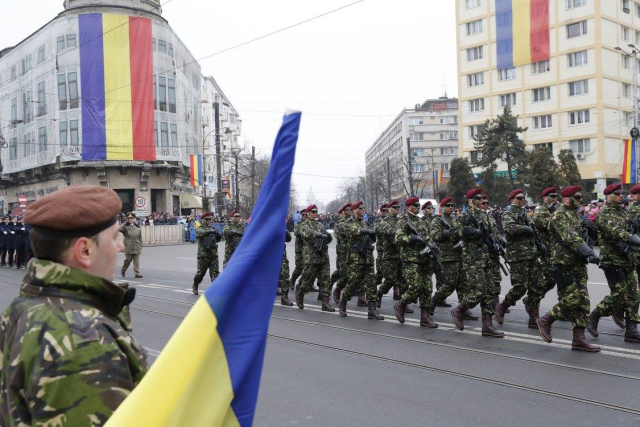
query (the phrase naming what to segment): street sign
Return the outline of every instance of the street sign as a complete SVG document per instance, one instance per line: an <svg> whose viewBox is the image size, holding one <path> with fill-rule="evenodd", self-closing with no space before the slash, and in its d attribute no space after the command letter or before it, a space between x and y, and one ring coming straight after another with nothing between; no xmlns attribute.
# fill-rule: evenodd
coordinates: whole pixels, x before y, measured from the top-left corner
<svg viewBox="0 0 640 427"><path fill-rule="evenodd" d="M640 131L638 128L634 127L630 130L630 134L631 138L636 139L639 137L640 137Z"/></svg>
<svg viewBox="0 0 640 427"><path fill-rule="evenodd" d="M26 204L27 202L27 197L24 195L20 195L18 198L18 202L21 204Z"/></svg>
<svg viewBox="0 0 640 427"><path fill-rule="evenodd" d="M142 208L146 207L147 203L146 199L144 197L140 196L138 196L135 201L136 205L138 208Z"/></svg>

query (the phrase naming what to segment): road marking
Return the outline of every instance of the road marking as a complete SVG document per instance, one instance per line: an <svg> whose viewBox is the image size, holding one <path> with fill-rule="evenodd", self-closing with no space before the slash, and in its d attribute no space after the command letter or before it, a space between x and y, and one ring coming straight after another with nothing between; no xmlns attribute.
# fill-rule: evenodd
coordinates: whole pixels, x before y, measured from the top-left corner
<svg viewBox="0 0 640 427"><path fill-rule="evenodd" d="M143 346L143 347L147 352L150 355L154 357L158 357L160 353L160 351L155 349L153 349L149 347Z"/></svg>
<svg viewBox="0 0 640 427"><path fill-rule="evenodd" d="M197 259L198 258L190 257L173 257L177 259L193 260Z"/></svg>

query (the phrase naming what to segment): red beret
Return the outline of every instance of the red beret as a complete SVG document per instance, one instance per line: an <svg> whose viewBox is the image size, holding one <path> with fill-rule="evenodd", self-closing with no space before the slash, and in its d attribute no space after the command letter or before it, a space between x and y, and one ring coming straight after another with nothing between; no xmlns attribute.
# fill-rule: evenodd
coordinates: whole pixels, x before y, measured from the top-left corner
<svg viewBox="0 0 640 427"><path fill-rule="evenodd" d="M524 194L524 191L521 189L515 189L509 193L508 199L509 201L516 197L519 194Z"/></svg>
<svg viewBox="0 0 640 427"><path fill-rule="evenodd" d="M363 203L362 201L358 201L351 204L351 210L355 210L361 206L363 205Z"/></svg>
<svg viewBox="0 0 640 427"><path fill-rule="evenodd" d="M212 217L212 213L210 212L206 212L200 215L201 219L211 218Z"/></svg>
<svg viewBox="0 0 640 427"><path fill-rule="evenodd" d="M310 205L304 210L308 213L312 210L315 209L317 210L317 206L314 204Z"/></svg>
<svg viewBox="0 0 640 427"><path fill-rule="evenodd" d="M445 197L445 198L441 200L440 205L441 207L446 205L447 203L452 202L453 202L453 199L450 197Z"/></svg>
<svg viewBox="0 0 640 427"><path fill-rule="evenodd" d="M612 193L617 190L621 189L622 185L621 183L615 183L617 184L612 184L606 187L603 192L604 195L608 195Z"/></svg>
<svg viewBox="0 0 640 427"><path fill-rule="evenodd" d="M351 204L347 203L346 203L341 206L341 207L338 211L338 213L342 213L345 209L351 209Z"/></svg>
<svg viewBox="0 0 640 427"><path fill-rule="evenodd" d="M385 203L380 206L380 210L384 209L388 209L389 208L389 204L387 203Z"/></svg>
<svg viewBox="0 0 640 427"><path fill-rule="evenodd" d="M387 205L390 207L396 206L396 210L397 209L400 207L400 203L399 200L394 200Z"/></svg>
<svg viewBox="0 0 640 427"><path fill-rule="evenodd" d="M422 210L427 209L429 207L433 207L433 205L431 201L429 201L425 202L422 206Z"/></svg>
<svg viewBox="0 0 640 427"><path fill-rule="evenodd" d="M300 211L301 215L308 215L307 211L305 210L307 209L304 209Z"/></svg>
<svg viewBox="0 0 640 427"><path fill-rule="evenodd" d="M552 193L557 193L557 191L556 187L550 187L548 188L547 188L541 192L541 197L545 197Z"/></svg>
<svg viewBox="0 0 640 427"><path fill-rule="evenodd" d="M481 198L481 200L488 200L488 196L487 194L483 194Z"/></svg>
<svg viewBox="0 0 640 427"><path fill-rule="evenodd" d="M419 203L419 198L417 197L411 197L405 200L405 206L411 206L417 203Z"/></svg>
<svg viewBox="0 0 640 427"><path fill-rule="evenodd" d="M565 188L561 191L561 196L564 197L570 197L574 195L580 191L582 187L580 185L576 185L574 186L569 186Z"/></svg>
<svg viewBox="0 0 640 427"><path fill-rule="evenodd" d="M640 184L633 186L630 192L630 194L635 194L640 193Z"/></svg>
<svg viewBox="0 0 640 427"><path fill-rule="evenodd" d="M465 196L468 199L470 199L477 195L482 194L482 189L480 188L476 188L468 191Z"/></svg>
<svg viewBox="0 0 640 427"><path fill-rule="evenodd" d="M236 214L239 214L239 211L237 210L232 210L230 214L230 217L232 217Z"/></svg>

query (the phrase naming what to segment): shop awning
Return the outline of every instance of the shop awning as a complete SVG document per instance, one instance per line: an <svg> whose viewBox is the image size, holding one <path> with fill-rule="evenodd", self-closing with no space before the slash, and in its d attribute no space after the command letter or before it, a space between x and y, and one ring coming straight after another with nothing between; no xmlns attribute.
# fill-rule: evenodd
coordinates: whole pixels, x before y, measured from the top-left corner
<svg viewBox="0 0 640 427"><path fill-rule="evenodd" d="M202 198L203 197L189 194L181 194L181 209L202 209Z"/></svg>

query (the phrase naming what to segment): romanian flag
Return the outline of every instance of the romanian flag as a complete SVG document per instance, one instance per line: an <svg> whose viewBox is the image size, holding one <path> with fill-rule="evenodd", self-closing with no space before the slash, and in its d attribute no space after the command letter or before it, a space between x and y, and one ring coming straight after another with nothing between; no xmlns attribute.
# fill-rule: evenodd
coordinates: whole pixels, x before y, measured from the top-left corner
<svg viewBox="0 0 640 427"><path fill-rule="evenodd" d="M549 10L549 0L496 0L497 63L499 69L503 69L549 59L550 55Z"/></svg>
<svg viewBox="0 0 640 427"><path fill-rule="evenodd" d="M636 161L637 147L637 140L628 139L624 141L624 149L625 147L623 163L622 182L624 184L637 184L637 165Z"/></svg>
<svg viewBox="0 0 640 427"><path fill-rule="evenodd" d="M190 174L191 172L190 179L190 184L193 188L201 185L203 181L202 177L203 173L202 160L202 155L190 155Z"/></svg>
<svg viewBox="0 0 640 427"><path fill-rule="evenodd" d="M283 245L291 179L301 113L286 114L276 140L268 173L252 214L252 219L237 249L221 274L196 303L164 349L148 373L107 422L106 427L136 426L153 427L201 427L236 426L247 427L252 425L257 399L266 344L269 321L278 284L282 253L272 249Z"/></svg>
<svg viewBox="0 0 640 427"><path fill-rule="evenodd" d="M151 19L110 14L80 14L79 18L80 68L82 111L82 160L156 160L154 129L153 56L152 49L152 24Z"/></svg>

